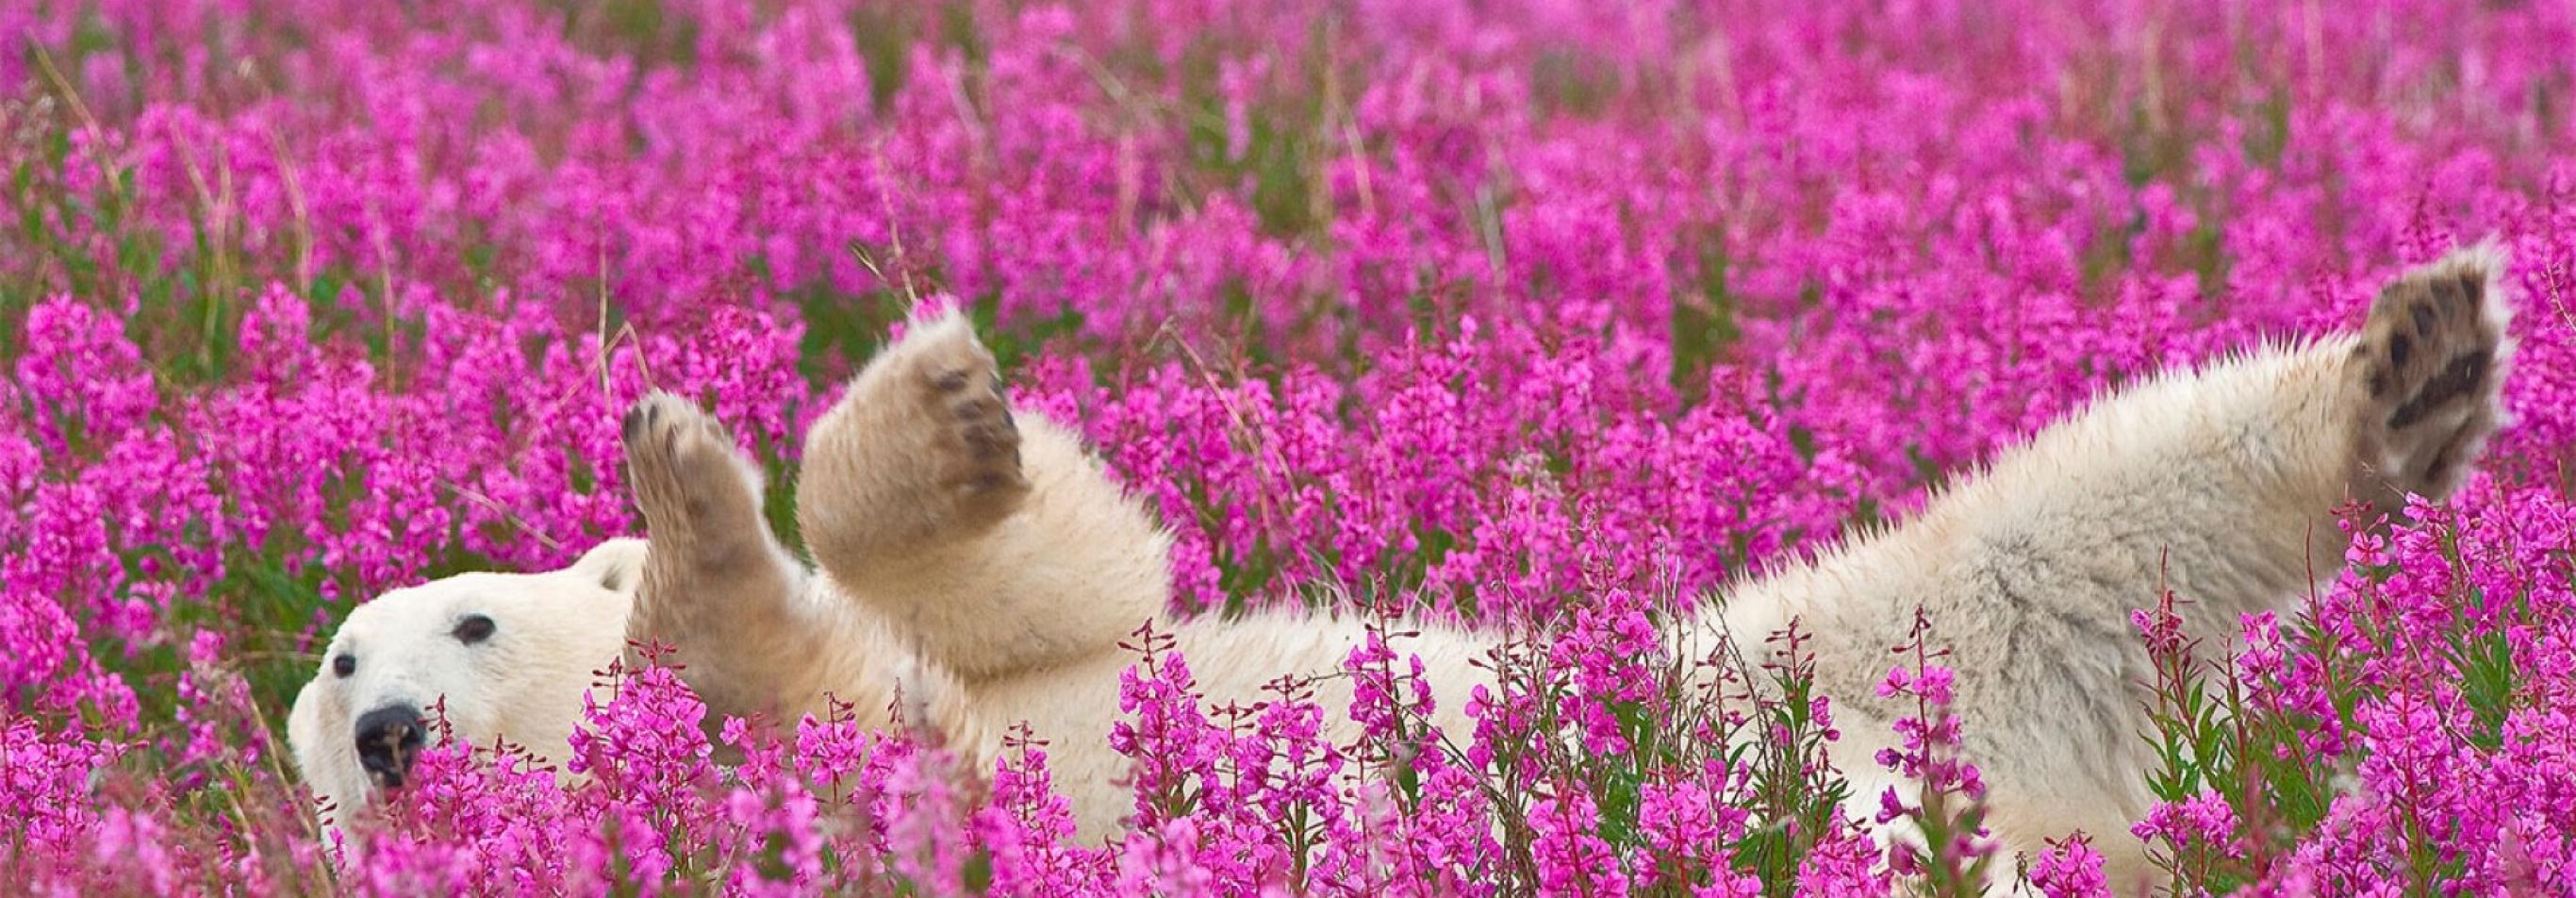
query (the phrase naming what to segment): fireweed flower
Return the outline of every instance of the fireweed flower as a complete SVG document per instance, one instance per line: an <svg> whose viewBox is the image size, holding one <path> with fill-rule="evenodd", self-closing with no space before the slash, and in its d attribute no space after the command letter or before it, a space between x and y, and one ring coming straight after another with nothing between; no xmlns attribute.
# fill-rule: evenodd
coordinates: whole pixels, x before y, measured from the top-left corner
<svg viewBox="0 0 2576 898"><path fill-rule="evenodd" d="M2073 837L2043 853L2033 860L2029 873L2030 884L2049 898L2103 898L2112 894L2103 870L2104 857L2091 848L2089 838Z"/></svg>
<svg viewBox="0 0 2576 898"><path fill-rule="evenodd" d="M1561 798L1540 798L1528 816L1537 833L1531 847L1537 864L1539 895L1625 895L1627 882L1614 874L1618 866L1607 843L1596 834L1600 821L1597 808L1581 792L1572 792Z"/></svg>
<svg viewBox="0 0 2576 898"><path fill-rule="evenodd" d="M2200 841L2231 855L2242 851L2237 844L2237 819L2224 798L2212 793L2180 802L2169 802L2158 805L2147 818L2132 826L2132 833L2142 840L2168 840L2176 846Z"/></svg>

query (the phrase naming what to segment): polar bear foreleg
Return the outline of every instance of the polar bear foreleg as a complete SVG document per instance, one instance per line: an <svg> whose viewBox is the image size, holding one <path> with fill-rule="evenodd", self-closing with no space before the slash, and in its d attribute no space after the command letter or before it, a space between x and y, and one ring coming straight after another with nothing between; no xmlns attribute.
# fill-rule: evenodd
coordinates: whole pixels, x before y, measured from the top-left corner
<svg viewBox="0 0 2576 898"><path fill-rule="evenodd" d="M638 662L637 646L658 643L675 648L681 675L710 707L710 720L794 710L797 688L807 679L799 668L812 657L819 631L800 599L807 574L773 535L761 513L762 481L759 469L712 417L688 401L664 392L640 399L622 422L630 488L647 524L649 540L642 581L628 620L628 664Z"/></svg>
<svg viewBox="0 0 2576 898"><path fill-rule="evenodd" d="M993 360L964 317L953 312L911 322L907 334L869 362L807 436L798 512L800 527L819 565L851 600L869 606L929 658L971 681L1066 664L1116 650L1119 640L1165 606L1168 539L1141 505L1126 498L1073 433L1034 415L1013 414Z"/></svg>

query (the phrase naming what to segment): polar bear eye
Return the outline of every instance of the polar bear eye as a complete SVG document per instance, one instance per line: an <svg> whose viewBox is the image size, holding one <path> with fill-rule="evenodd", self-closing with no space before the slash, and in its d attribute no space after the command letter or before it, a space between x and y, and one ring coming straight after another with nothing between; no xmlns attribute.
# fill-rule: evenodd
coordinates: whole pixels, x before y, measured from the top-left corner
<svg viewBox="0 0 2576 898"><path fill-rule="evenodd" d="M452 631L455 638L468 645L479 643L491 637L498 626L489 617L479 614L465 616Z"/></svg>
<svg viewBox="0 0 2576 898"><path fill-rule="evenodd" d="M350 677L354 672L356 665L356 660L353 655L344 653L333 657L332 666L335 675L342 678Z"/></svg>

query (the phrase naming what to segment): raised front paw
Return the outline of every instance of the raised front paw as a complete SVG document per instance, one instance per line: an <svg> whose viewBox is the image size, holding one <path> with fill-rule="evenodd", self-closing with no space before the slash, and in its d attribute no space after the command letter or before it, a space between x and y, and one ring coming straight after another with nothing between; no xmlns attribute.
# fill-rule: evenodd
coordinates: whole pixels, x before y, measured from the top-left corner
<svg viewBox="0 0 2576 898"><path fill-rule="evenodd" d="M962 316L952 314L925 322L890 350L887 362L895 366L893 386L910 412L894 426L918 428L932 483L948 494L969 523L994 521L1014 511L1030 489L1021 462L1021 439L994 358L978 340Z"/></svg>
<svg viewBox="0 0 2576 898"><path fill-rule="evenodd" d="M749 541L759 535L761 483L757 465L744 455L721 424L694 404L670 393L656 392L639 399L622 420L622 431L630 488L646 520L654 551L681 553L731 548L733 543Z"/></svg>

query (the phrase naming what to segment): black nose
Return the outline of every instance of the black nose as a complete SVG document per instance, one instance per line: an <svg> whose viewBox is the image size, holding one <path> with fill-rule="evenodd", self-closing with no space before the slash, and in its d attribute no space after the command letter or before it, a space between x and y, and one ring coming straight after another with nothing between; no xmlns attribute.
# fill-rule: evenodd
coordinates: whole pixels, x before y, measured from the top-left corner
<svg viewBox="0 0 2576 898"><path fill-rule="evenodd" d="M375 783L381 788L397 788L403 785L425 741L425 731L418 710L408 705L391 705L368 712L356 720L355 741L361 765Z"/></svg>

